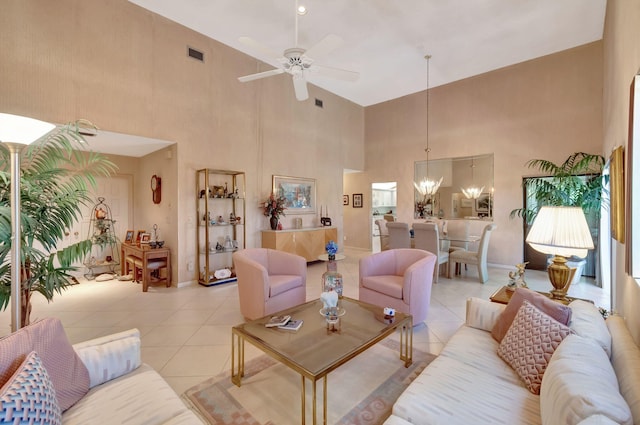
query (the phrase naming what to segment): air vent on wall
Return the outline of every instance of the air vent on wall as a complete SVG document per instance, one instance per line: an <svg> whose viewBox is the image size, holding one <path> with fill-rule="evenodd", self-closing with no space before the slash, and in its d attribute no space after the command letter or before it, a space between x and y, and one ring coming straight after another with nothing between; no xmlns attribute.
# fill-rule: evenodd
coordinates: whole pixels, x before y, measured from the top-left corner
<svg viewBox="0 0 640 425"><path fill-rule="evenodd" d="M323 101L319 99L315 98L315 106L320 107L318 108L323 108Z"/></svg>
<svg viewBox="0 0 640 425"><path fill-rule="evenodd" d="M204 62L204 53L195 49L188 47L188 56L197 60Z"/></svg>

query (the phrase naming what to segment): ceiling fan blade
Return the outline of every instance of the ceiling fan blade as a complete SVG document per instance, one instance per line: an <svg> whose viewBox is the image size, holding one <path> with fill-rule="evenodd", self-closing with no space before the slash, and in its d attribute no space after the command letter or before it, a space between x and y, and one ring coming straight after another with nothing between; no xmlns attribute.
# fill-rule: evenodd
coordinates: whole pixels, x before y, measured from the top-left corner
<svg viewBox="0 0 640 425"><path fill-rule="evenodd" d="M308 69L311 71L323 76L346 81L353 82L357 81L359 77L359 72L351 71L314 64Z"/></svg>
<svg viewBox="0 0 640 425"><path fill-rule="evenodd" d="M305 100L309 98L308 91L306 81L302 73L298 73L293 75L293 81L294 89L297 100L301 101Z"/></svg>
<svg viewBox="0 0 640 425"><path fill-rule="evenodd" d="M273 60L281 60L282 54L274 52L274 51L258 42L249 37L243 36L238 39L238 41L248 47L257 52L259 52Z"/></svg>
<svg viewBox="0 0 640 425"><path fill-rule="evenodd" d="M342 38L334 34L329 34L321 40L316 44L307 50L304 55L310 58L319 58L331 52L339 47L343 44Z"/></svg>
<svg viewBox="0 0 640 425"><path fill-rule="evenodd" d="M254 80L268 77L284 73L285 71L281 69L275 69L267 71L266 71L249 75L240 77L237 78L241 82L246 82Z"/></svg>

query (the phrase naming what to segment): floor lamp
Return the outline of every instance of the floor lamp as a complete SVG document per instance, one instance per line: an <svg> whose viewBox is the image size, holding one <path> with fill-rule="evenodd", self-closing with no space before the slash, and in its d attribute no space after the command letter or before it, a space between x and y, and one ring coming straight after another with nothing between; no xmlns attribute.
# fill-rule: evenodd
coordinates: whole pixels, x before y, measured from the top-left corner
<svg viewBox="0 0 640 425"><path fill-rule="evenodd" d="M11 309L11 329L13 333L21 327L21 230L20 209L21 205L20 190L20 153L24 147L34 142L55 128L55 125L27 117L0 113L0 143L4 143L8 148L10 152L11 172L10 177L11 191L10 195L11 215Z"/></svg>

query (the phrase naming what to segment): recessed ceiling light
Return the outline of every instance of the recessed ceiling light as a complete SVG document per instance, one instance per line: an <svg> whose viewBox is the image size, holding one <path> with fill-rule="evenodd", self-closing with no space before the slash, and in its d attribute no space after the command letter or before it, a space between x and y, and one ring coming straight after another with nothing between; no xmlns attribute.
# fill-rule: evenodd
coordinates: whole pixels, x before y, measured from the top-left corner
<svg viewBox="0 0 640 425"><path fill-rule="evenodd" d="M307 12L307 8L305 6L301 5L297 7L297 13L300 15L305 15Z"/></svg>

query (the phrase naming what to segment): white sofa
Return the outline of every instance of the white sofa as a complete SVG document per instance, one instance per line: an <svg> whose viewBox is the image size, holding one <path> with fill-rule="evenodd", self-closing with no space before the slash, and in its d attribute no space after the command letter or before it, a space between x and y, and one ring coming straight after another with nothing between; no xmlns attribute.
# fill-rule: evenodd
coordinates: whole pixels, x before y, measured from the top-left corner
<svg viewBox="0 0 640 425"><path fill-rule="evenodd" d="M62 414L62 424L132 424L160 425L203 424L197 415L187 407L164 379L149 365L141 363L140 348L140 335L137 329L131 330L87 341L72 346L89 371L90 383L90 390L83 398Z"/></svg>
<svg viewBox="0 0 640 425"><path fill-rule="evenodd" d="M490 332L505 306L476 298L467 300L467 322L453 335L440 354L410 385L394 404L392 413L385 425L430 424L559 424L589 424L640 423L640 351L633 341L622 318L615 316L608 318L605 322L595 306L582 301L571 303L572 316L569 326L576 335L570 335L563 340L552 355L542 380L539 396L529 391L516 373L497 353L499 345L492 337Z"/></svg>

